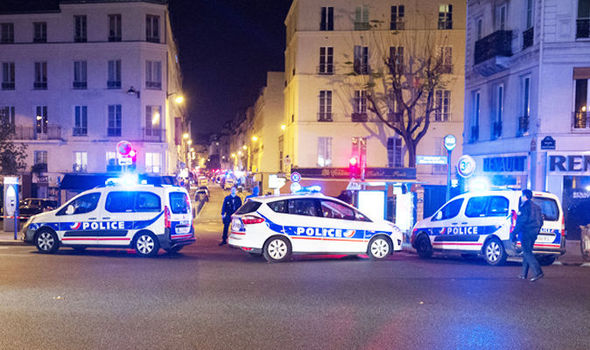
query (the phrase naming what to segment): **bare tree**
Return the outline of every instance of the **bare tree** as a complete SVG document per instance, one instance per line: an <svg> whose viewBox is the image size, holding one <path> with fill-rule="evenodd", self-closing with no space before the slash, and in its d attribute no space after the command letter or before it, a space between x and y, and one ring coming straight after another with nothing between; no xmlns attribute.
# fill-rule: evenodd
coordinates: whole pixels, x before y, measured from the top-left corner
<svg viewBox="0 0 590 350"><path fill-rule="evenodd" d="M26 152L27 146L22 143L14 142L15 131L14 126L6 121L7 118L2 118L2 114L0 112L0 169L0 174L7 175L15 175L26 168Z"/></svg>

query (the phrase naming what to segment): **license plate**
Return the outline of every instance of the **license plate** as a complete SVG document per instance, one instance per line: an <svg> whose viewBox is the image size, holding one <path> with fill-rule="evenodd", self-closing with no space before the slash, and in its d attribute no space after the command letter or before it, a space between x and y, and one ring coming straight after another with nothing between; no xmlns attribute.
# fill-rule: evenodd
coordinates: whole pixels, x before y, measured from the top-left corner
<svg viewBox="0 0 590 350"><path fill-rule="evenodd" d="M188 226L177 226L175 229L176 233L179 234L185 234L189 232L190 231L190 227Z"/></svg>
<svg viewBox="0 0 590 350"><path fill-rule="evenodd" d="M555 238L555 236L553 235L539 235L537 239L537 242L542 243L546 243L553 242Z"/></svg>

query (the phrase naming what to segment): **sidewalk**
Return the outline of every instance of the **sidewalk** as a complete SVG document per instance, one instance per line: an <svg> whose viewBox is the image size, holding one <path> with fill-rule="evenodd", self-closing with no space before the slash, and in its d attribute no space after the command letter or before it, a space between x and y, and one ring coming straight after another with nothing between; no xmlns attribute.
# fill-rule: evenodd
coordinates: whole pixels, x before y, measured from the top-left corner
<svg viewBox="0 0 590 350"><path fill-rule="evenodd" d="M17 236L17 240L14 240L14 232L7 232L0 230L0 246L13 245L27 245L26 243L22 241L20 233L20 231Z"/></svg>

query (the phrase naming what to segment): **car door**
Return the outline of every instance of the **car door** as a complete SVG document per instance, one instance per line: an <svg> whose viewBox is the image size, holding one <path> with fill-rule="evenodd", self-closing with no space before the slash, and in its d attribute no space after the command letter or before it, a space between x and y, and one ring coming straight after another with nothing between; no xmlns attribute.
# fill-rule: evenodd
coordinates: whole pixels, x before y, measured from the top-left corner
<svg viewBox="0 0 590 350"><path fill-rule="evenodd" d="M454 249L452 236L457 227L461 222L462 217L460 213L464 202L464 198L457 198L447 203L430 218L428 233L431 239L432 247L436 249Z"/></svg>
<svg viewBox="0 0 590 350"><path fill-rule="evenodd" d="M104 209L100 218L103 229L97 243L103 245L129 245L132 238L131 229L136 218L135 209L136 191L112 190L106 194Z"/></svg>
<svg viewBox="0 0 590 350"><path fill-rule="evenodd" d="M316 198L297 198L293 199L289 199L287 203L287 214L276 213L278 224L283 226L285 232L291 239L293 252L300 252L315 253L325 251L322 233L322 219L320 215L319 202Z"/></svg>
<svg viewBox="0 0 590 350"><path fill-rule="evenodd" d="M320 225L323 231L323 244L325 252L336 253L359 253L366 252L367 241L365 238L365 233L370 228L367 224L369 219L350 207L330 199L320 199L320 206L322 217Z"/></svg>
<svg viewBox="0 0 590 350"><path fill-rule="evenodd" d="M64 244L73 245L93 245L97 244L100 233L99 218L101 211L100 207L102 202L102 197L100 192L92 192L75 198L68 203L56 213L59 227L57 233L59 238Z"/></svg>

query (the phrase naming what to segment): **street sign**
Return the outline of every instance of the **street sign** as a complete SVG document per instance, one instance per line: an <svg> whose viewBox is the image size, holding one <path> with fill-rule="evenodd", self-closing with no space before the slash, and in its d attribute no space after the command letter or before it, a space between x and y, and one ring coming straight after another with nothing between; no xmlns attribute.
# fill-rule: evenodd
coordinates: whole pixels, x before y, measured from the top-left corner
<svg viewBox="0 0 590 350"><path fill-rule="evenodd" d="M446 165L447 163L447 156L431 156L417 155L416 158L416 163L419 165Z"/></svg>
<svg viewBox="0 0 590 350"><path fill-rule="evenodd" d="M556 148L556 141L550 136L546 136L541 142L541 149L544 150L555 150Z"/></svg>
<svg viewBox="0 0 590 350"><path fill-rule="evenodd" d="M444 146L448 151L452 151L456 146L456 139L454 135L448 134L450 135L445 136L444 139Z"/></svg>
<svg viewBox="0 0 590 350"><path fill-rule="evenodd" d="M346 189L347 190L354 191L358 191L362 189L361 187L361 183L355 179L353 177L349 183Z"/></svg>
<svg viewBox="0 0 590 350"><path fill-rule="evenodd" d="M473 175L476 167L476 164L475 160L470 156L468 155L464 155L460 157L458 161L457 172L460 176L467 178Z"/></svg>
<svg viewBox="0 0 590 350"><path fill-rule="evenodd" d="M301 174L297 172L294 172L292 173L290 178L292 182L297 183L301 180Z"/></svg>

